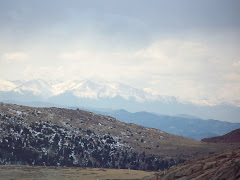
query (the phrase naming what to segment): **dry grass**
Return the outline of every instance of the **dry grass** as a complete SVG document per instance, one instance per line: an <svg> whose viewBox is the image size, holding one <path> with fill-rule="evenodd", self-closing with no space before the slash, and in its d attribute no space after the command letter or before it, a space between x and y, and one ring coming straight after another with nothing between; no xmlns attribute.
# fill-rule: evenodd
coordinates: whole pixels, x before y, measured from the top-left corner
<svg viewBox="0 0 240 180"><path fill-rule="evenodd" d="M1 165L0 168L0 180L66 180L64 179L73 180L90 180L117 179L141 179L147 176L151 176L152 175L156 173L154 172L138 171L134 170L120 169L113 169L91 168L82 168L70 167L72 168L66 167L48 167L36 166L14 165Z"/></svg>

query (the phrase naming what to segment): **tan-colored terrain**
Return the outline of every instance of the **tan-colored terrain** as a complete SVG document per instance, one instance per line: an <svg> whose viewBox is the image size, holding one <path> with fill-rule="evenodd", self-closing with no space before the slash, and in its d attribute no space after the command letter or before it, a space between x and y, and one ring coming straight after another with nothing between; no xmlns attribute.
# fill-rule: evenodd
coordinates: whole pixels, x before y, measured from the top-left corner
<svg viewBox="0 0 240 180"><path fill-rule="evenodd" d="M147 176L150 176L154 174L154 172L139 171L135 170L121 169L113 169L91 168L87 168L65 167L48 167L40 166L12 165L0 165L0 180L16 180L14 179L21 180L64 180L90 180L117 179L141 179Z"/></svg>

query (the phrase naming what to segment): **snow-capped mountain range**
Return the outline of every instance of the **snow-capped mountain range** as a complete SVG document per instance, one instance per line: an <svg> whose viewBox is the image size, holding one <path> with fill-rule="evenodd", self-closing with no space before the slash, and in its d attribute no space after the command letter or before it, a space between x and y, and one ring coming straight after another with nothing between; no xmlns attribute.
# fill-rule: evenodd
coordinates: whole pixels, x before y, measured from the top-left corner
<svg viewBox="0 0 240 180"><path fill-rule="evenodd" d="M177 100L177 98L170 96L162 96L153 92L149 89L139 89L131 87L121 83L116 83L99 81L87 80L82 81L74 80L64 82L56 83L49 83L45 81L41 80L21 81L10 81L0 80L0 91L7 92L17 93L20 95L28 95L42 97L43 99L47 99L54 96L58 96L65 93L70 93L77 98L95 99L106 98L113 98L120 97L128 100L132 98L138 102L141 103L148 101L161 101L165 103L170 103Z"/></svg>
<svg viewBox="0 0 240 180"><path fill-rule="evenodd" d="M131 112L146 111L161 114L173 115L182 114L186 114L199 117L205 119L215 119L234 122L240 122L240 107L226 104L212 105L200 105L197 103L187 101L183 101L182 99L172 96L163 96L147 88L145 89L137 89L121 83L87 80L82 81L78 80L59 82L47 82L43 80L17 81L12 81L0 80L0 101L33 106L43 106L80 107L88 109L94 108L109 109L124 109Z"/></svg>

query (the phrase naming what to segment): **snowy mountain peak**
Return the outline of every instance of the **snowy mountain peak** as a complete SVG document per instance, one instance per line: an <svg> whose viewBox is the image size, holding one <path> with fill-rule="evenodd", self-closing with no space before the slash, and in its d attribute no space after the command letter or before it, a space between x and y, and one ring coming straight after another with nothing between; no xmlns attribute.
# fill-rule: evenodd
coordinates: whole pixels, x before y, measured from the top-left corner
<svg viewBox="0 0 240 180"><path fill-rule="evenodd" d="M94 99L105 98L113 98L117 96L120 96L126 99L129 99L130 96L136 96L136 91L135 93L131 93L131 92L133 88L123 85L119 83L109 83L101 81L97 81L88 80L84 81L77 83L66 91L71 92L76 96L82 98L90 98Z"/></svg>
<svg viewBox="0 0 240 180"><path fill-rule="evenodd" d="M44 96L42 97L47 98L53 95L55 91L55 89L50 85L46 82L42 80L33 80L25 82L24 83L17 87L12 90L15 92L17 92L21 94L25 94L25 92L30 92L34 95L39 96Z"/></svg>
<svg viewBox="0 0 240 180"><path fill-rule="evenodd" d="M78 81L80 80L72 80L63 82L59 82L55 84L51 83L38 79L39 80L23 81L1 81L1 91L10 91L24 95L29 95L29 93L35 96L40 96L46 99L47 98L60 95L66 93L72 94L77 98L95 99L108 98L113 98L120 97L126 100L133 99L138 102L141 103L148 101L161 101L165 103L171 103L171 101L177 100L170 96L161 96L157 93L149 89L144 89L144 90L131 87L127 85L121 83L90 80Z"/></svg>
<svg viewBox="0 0 240 180"><path fill-rule="evenodd" d="M79 83L81 82L79 81L74 80L70 80L68 81L62 82L52 85L55 90L56 90L56 94L61 94L68 90L73 88L73 87Z"/></svg>
<svg viewBox="0 0 240 180"><path fill-rule="evenodd" d="M16 86L13 82L2 80L0 80L0 91L10 91L16 87Z"/></svg>

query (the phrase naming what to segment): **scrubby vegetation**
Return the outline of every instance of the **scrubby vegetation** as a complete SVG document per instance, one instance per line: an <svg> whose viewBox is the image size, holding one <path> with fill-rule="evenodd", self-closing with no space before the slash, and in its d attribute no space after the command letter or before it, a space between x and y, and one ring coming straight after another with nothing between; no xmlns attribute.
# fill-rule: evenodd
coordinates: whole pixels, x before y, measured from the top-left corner
<svg viewBox="0 0 240 180"><path fill-rule="evenodd" d="M57 125L49 121L40 121L28 123L22 118L2 114L0 115L1 123L1 129L3 133L0 142L0 164L24 164L33 165L56 166L74 166L87 167L112 168L149 170L154 171L167 168L178 163L172 159L166 160L161 157L150 155L146 155L145 152L141 153L137 153L129 146L121 142L121 138L116 136L111 136L111 134L99 135L88 129L86 130L79 128L74 128L67 124L63 127Z"/></svg>

